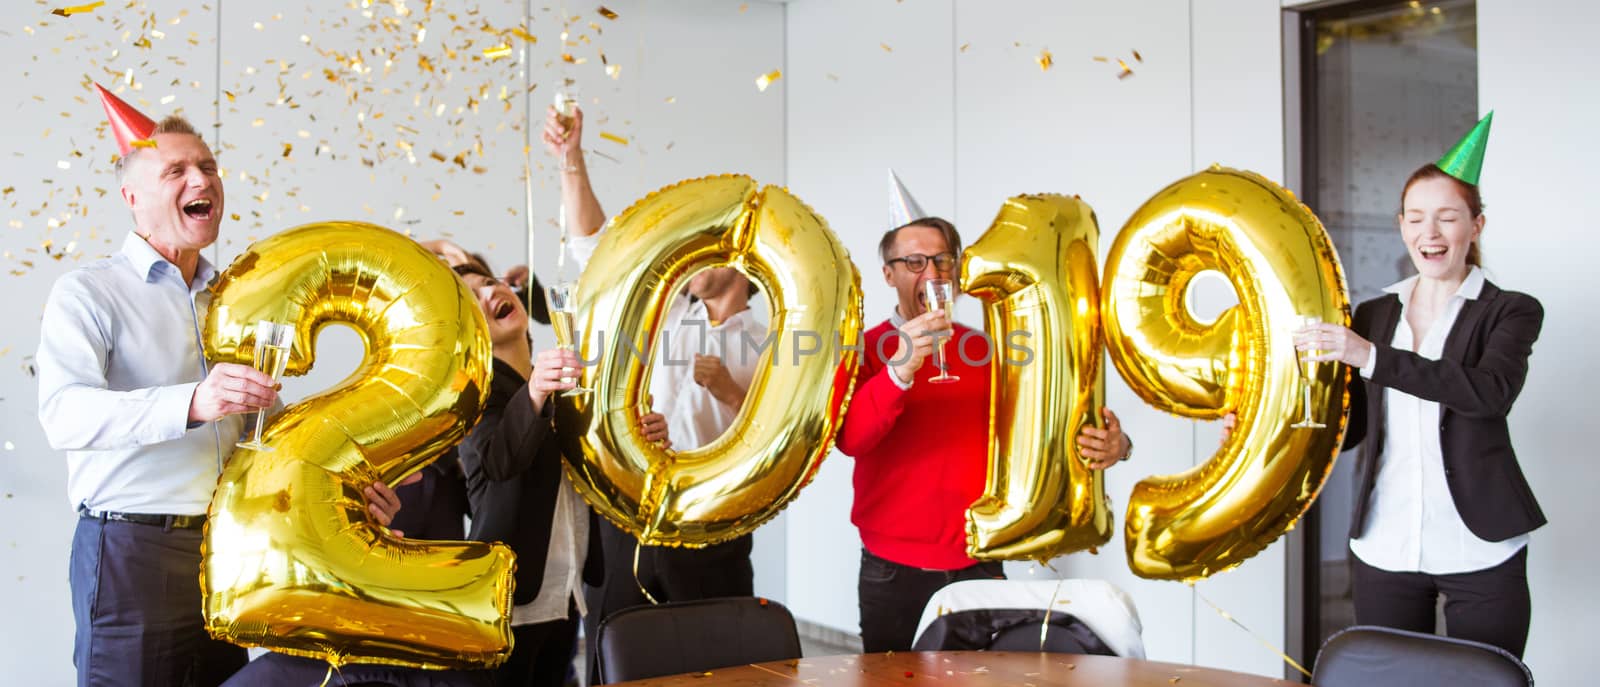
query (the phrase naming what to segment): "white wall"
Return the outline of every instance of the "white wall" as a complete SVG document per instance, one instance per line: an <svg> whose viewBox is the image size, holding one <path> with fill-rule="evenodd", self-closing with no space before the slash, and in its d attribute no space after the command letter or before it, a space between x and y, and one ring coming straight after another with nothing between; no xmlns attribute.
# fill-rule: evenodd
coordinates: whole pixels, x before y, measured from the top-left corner
<svg viewBox="0 0 1600 687"><path fill-rule="evenodd" d="M892 309L892 295L880 277L874 246L886 226L885 168L894 167L926 211L955 220L968 242L981 235L1006 197L1027 192L1079 193L1098 213L1105 250L1127 216L1157 189L1215 161L1282 178L1282 108L1278 2L1271 0L1235 3L1097 3L936 1L908 3L807 0L788 5L789 181L792 189L831 221L862 270L867 322L880 322ZM851 459L835 453L791 509L789 604L801 618L853 632L859 628L855 593L859 539L849 520ZM1280 675L1277 657L1203 605L1182 584L1139 580L1127 570L1120 533L1098 556L1076 555L1054 562L1063 575L1109 578L1134 595L1144 621L1151 658ZM1108 472L1108 493L1121 505L1138 478L1182 470L1210 456L1216 430L1147 409L1113 373L1107 399L1138 443L1136 461ZM1275 643L1283 637L1283 553L1277 544L1237 570L1200 583L1199 591ZM1119 81L1115 65L1092 61L1097 54L1127 60L1137 73ZM1039 566L1010 565L1011 577L1056 576ZM958 315L970 324L982 322L977 303L968 298ZM1047 47L1055 66L1043 72L1034 60Z"/></svg>
<svg viewBox="0 0 1600 687"><path fill-rule="evenodd" d="M112 253L129 227L108 166L115 145L99 131L105 118L83 74L114 88L129 67L139 88L122 96L153 117L179 109L207 134L226 169L227 210L241 221L225 221L214 258L223 265L254 239L301 223L333 219L367 220L424 238L447 234L502 269L525 260L523 133L530 101L537 127L560 79L575 78L588 113L588 148L611 157L591 156L591 170L604 207L613 213L657 187L688 177L742 171L768 183L784 183L784 80L759 93L754 76L783 64L783 9L778 5L720 0L673 1L606 0L618 20L599 17L592 3L566 3L574 16L569 52L587 63L569 66L560 60L560 5L508 0L466 3L405 3L412 14L398 18L391 2L372 3L370 18L344 3L219 3L185 0L152 4L156 31L147 50L133 46L150 11L114 2L89 14L54 18L43 5L7 3L0 13L0 92L9 93L0 143L9 152L0 184L0 264L7 294L0 312L13 325L0 331L0 516L9 524L0 540L0 672L9 684L71 684L72 621L65 568L74 517L65 497L65 462L46 445L35 416L36 383L23 367L37 346L39 313L53 279L81 261ZM548 281L554 278L556 178L535 136L535 270ZM349 330L331 329L319 347L319 368L306 378L288 381L285 396L295 397L326 387L355 367L359 343ZM758 592L781 598L786 570L781 523L757 535ZM527 55L486 62L481 52L501 39L480 27L515 27L531 5L536 43ZM348 81L355 73L317 50L360 53L373 72L351 82L355 96L325 78L324 67ZM435 149L450 158L465 150L468 170L430 158ZM75 240L70 256L56 262L40 246L47 239L57 253ZM623 68L615 81L605 75L599 52ZM598 138L602 130L629 139L626 146ZM418 54L429 55L436 71L420 71ZM398 142L412 143L417 162L409 162ZM535 342L546 346L554 339L540 326ZM383 56L393 56L392 72L384 73ZM414 34L428 27L420 48Z"/></svg>
<svg viewBox="0 0 1600 687"><path fill-rule="evenodd" d="M1533 534L1527 564L1533 600L1533 621L1526 658L1540 684L1571 685L1593 683L1588 630L1600 615L1600 598L1592 584L1600 562L1592 526L1600 516L1593 484L1600 475L1592 456L1593 399L1586 392L1600 387L1600 368L1592 349L1600 333L1589 288L1594 269L1583 247L1592 239L1584 197L1600 180L1593 162L1600 153L1593 131L1600 118L1600 94L1587 78L1595 69L1594 52L1584 49L1593 27L1600 26L1600 6L1577 0L1545 0L1535 12L1528 4L1506 0L1478 0L1479 111L1497 114L1481 180L1489 219L1484 232L1485 263L1500 286L1536 295L1545 307L1545 320L1525 388L1510 418L1520 463L1551 524Z"/></svg>

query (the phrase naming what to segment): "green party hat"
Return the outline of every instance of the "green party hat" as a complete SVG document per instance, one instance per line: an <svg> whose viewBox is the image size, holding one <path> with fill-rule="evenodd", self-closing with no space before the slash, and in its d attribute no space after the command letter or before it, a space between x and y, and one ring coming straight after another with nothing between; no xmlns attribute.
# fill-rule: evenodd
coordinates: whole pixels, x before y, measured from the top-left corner
<svg viewBox="0 0 1600 687"><path fill-rule="evenodd" d="M1458 142L1442 157L1436 162L1437 166L1450 175L1473 186L1478 184L1493 117L1493 111L1490 111Z"/></svg>

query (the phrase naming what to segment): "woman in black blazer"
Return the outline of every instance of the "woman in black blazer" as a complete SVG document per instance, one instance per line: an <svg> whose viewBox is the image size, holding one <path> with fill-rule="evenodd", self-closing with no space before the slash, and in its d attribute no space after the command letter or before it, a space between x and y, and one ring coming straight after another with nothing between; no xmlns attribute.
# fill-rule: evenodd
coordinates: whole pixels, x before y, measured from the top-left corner
<svg viewBox="0 0 1600 687"><path fill-rule="evenodd" d="M562 564L577 566L583 580L598 586L603 570L597 536L581 544L593 518L571 487L562 485L561 458L549 395L575 387L571 371L582 365L575 351L549 350L532 357L527 334L528 318L509 286L479 266L468 263L454 267L478 300L488 324L495 356L489 396L481 418L458 448L472 510L471 540L506 542L517 555L513 599L514 650L509 660L494 672L495 685L564 685L576 641L577 619L570 598L541 599L541 595L581 592L581 585L572 584L565 590L544 590L555 528L585 550ZM666 427L657 413L642 417L641 423ZM665 439L664 428L657 434L641 429L648 439ZM556 510L563 499L568 505L565 515Z"/></svg>
<svg viewBox="0 0 1600 687"><path fill-rule="evenodd" d="M1359 305L1351 328L1324 323L1299 331L1296 345L1316 360L1342 362L1356 369L1365 382L1351 386L1351 413L1345 448L1360 444L1351 540L1356 622L1434 633L1437 596L1443 594L1448 635L1493 644L1521 657L1531 616L1525 564L1528 533L1546 523L1513 452L1506 418L1526 379L1529 357L1542 325L1543 309L1532 296L1499 289L1479 269L1478 240L1485 222L1478 188L1430 164L1417 170L1405 184L1399 221L1401 236L1419 275L1385 289L1390 293Z"/></svg>

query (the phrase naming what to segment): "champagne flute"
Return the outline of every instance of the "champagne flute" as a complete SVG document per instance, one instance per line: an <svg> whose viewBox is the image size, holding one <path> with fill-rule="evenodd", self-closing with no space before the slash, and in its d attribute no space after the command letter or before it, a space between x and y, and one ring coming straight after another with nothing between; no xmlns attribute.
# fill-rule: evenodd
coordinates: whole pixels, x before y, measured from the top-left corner
<svg viewBox="0 0 1600 687"><path fill-rule="evenodd" d="M567 281L561 281L547 288L547 303L552 325L555 330L558 347L564 350L577 351L574 303L575 284ZM582 386L581 381L574 388L564 392L562 396L576 396L591 393L592 389ZM576 381L572 378L563 378L563 382Z"/></svg>
<svg viewBox="0 0 1600 687"><path fill-rule="evenodd" d="M942 310L949 316L953 316L952 309L954 293L954 285L950 279L928 279L924 284L926 306L929 311ZM944 341L940 340L935 346L932 354L934 362L939 374L929 379L930 383L939 384L959 381L959 376L949 374ZM953 329L935 334L937 340L941 337L947 339L953 334Z"/></svg>
<svg viewBox="0 0 1600 687"><path fill-rule="evenodd" d="M288 361L295 331L292 324L261 320L256 323L253 359L254 368L268 375L275 383L280 379ZM236 447L254 450L260 452L273 452L273 448L262 443L262 435L266 409L256 411L252 440L236 442Z"/></svg>
<svg viewBox="0 0 1600 687"><path fill-rule="evenodd" d="M1315 379L1319 363L1311 358L1321 352L1316 350L1308 350L1302 351L1297 349L1297 356L1299 360L1300 375L1302 379L1302 419L1290 427L1307 429L1326 428L1325 424L1316 420L1313 411L1312 386ZM1320 324L1321 320L1316 316L1300 316L1299 321L1299 329L1305 329Z"/></svg>

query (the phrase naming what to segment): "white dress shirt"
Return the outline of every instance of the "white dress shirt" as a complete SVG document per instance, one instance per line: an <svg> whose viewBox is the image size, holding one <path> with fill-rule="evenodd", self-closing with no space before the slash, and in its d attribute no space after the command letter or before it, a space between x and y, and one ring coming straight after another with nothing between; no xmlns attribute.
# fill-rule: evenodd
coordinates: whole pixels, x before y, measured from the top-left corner
<svg viewBox="0 0 1600 687"><path fill-rule="evenodd" d="M1394 572L1419 572L1438 575L1480 571L1502 563L1528 544L1526 533L1497 543L1480 539L1470 531L1461 518L1445 476L1439 429L1440 405L1388 387L1384 391L1386 430L1364 532L1350 542L1350 549L1367 565ZM1391 344L1396 350L1412 351L1429 360L1437 360L1466 300L1479 298L1485 277L1477 266L1473 268L1419 344L1405 318L1418 277L1408 278L1384 290L1398 295L1402 309ZM1370 377L1377 359L1375 347L1360 374Z"/></svg>
<svg viewBox="0 0 1600 687"><path fill-rule="evenodd" d="M760 348L766 341L768 328L747 308L712 327L704 302L692 301L686 291L674 297L663 324L662 348L654 351L650 389L655 411L661 413L668 422L668 436L674 450L691 450L714 441L732 424L739 411L739 406L724 404L693 379L694 354L719 356L735 382L745 389L750 387L761 358ZM604 230L586 237L569 237L569 250L581 270L587 263L599 242Z"/></svg>
<svg viewBox="0 0 1600 687"><path fill-rule="evenodd" d="M243 429L244 417L238 414L191 427L186 419L196 385L209 373L200 342L201 321L210 299L206 287L217 271L201 256L193 279L186 285L178 268L159 255L144 239L130 231L118 255L88 264L57 279L45 304L37 356L40 421L51 446L67 453L69 501L96 511L197 515L206 513L222 465Z"/></svg>
<svg viewBox="0 0 1600 687"><path fill-rule="evenodd" d="M583 616L588 614L581 587L590 534L588 516L589 508L578 495L563 469L552 521L552 529L540 591L532 601L514 607L512 611L512 625L518 626L564 619L569 616L569 598Z"/></svg>

